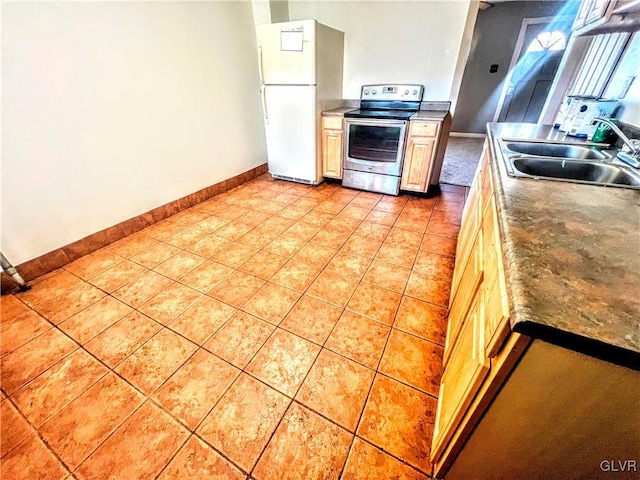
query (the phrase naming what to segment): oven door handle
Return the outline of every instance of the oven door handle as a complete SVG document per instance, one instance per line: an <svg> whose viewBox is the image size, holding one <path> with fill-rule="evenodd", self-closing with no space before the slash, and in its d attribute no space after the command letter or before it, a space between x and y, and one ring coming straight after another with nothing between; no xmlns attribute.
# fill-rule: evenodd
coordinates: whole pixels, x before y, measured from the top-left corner
<svg viewBox="0 0 640 480"><path fill-rule="evenodd" d="M385 119L367 119L363 118L361 119L349 118L345 118L347 127L351 125L361 126L406 126L409 122L407 120Z"/></svg>

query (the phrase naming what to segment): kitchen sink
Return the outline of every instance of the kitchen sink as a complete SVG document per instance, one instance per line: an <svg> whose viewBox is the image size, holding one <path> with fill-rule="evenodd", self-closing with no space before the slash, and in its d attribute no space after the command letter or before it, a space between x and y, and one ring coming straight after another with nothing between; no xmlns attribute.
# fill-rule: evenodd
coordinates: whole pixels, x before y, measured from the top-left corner
<svg viewBox="0 0 640 480"><path fill-rule="evenodd" d="M505 142L504 145L508 152L512 152L518 154L546 157L563 158L583 160L588 160L595 159L600 160L610 157L605 153L588 146L548 143L526 142Z"/></svg>
<svg viewBox="0 0 640 480"><path fill-rule="evenodd" d="M640 173L623 166L595 161L581 160L571 160L555 158L541 158L521 156L510 159L510 163L512 167L511 175L561 180L566 181L640 189Z"/></svg>

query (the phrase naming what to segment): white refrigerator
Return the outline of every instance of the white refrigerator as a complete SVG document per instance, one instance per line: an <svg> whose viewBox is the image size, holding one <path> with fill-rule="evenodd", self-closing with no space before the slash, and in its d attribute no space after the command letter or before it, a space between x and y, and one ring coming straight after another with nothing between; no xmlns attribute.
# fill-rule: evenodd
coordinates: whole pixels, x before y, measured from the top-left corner
<svg viewBox="0 0 640 480"><path fill-rule="evenodd" d="M256 26L262 101L266 135L269 172L276 178L315 185L322 181L320 142L320 113L324 110L338 107L341 102L344 40L344 33L321 24L313 20L305 20L261 25Z"/></svg>

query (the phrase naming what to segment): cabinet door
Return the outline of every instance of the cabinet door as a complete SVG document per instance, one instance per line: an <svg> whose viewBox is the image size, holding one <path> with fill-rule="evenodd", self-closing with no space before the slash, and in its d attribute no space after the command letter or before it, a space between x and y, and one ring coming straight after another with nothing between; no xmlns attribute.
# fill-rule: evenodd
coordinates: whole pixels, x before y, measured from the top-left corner
<svg viewBox="0 0 640 480"><path fill-rule="evenodd" d="M322 132L322 150L323 172L323 176L339 179L342 179L342 162L343 140L343 132L340 130L332 130L324 129Z"/></svg>
<svg viewBox="0 0 640 480"><path fill-rule="evenodd" d="M484 328L482 324L482 298L483 292L481 287L464 321L461 331L443 375L439 394L431 457L432 463L439 458L455 431L461 419L481 386L484 379L489 371L490 362L484 355Z"/></svg>
<svg viewBox="0 0 640 480"><path fill-rule="evenodd" d="M477 293L479 287L483 280L483 237L481 232L477 233L468 259L462 266L462 272L458 278L459 282L451 295L452 299L449 312L446 342L443 360L443 364L445 369L453 350L463 322L467 314L471 307L472 302Z"/></svg>
<svg viewBox="0 0 640 480"><path fill-rule="evenodd" d="M484 153L481 161L482 165L481 188L481 195L482 201L481 212L483 215L486 210L490 200L493 194L493 182L491 176L491 168L489 164L490 153L487 148Z"/></svg>
<svg viewBox="0 0 640 480"><path fill-rule="evenodd" d="M411 136L409 139L405 156L405 161L402 173L401 185L401 189L420 192L426 192L429 184L429 179L432 167L435 142L435 138Z"/></svg>
<svg viewBox="0 0 640 480"><path fill-rule="evenodd" d="M484 319L485 329L485 355L491 359L497 354L510 331L509 318L509 311L504 274L495 200L492 196L484 216L482 229L484 242L483 263L485 291Z"/></svg>
<svg viewBox="0 0 640 480"><path fill-rule="evenodd" d="M478 169L472 183L469 196L465 204L462 217L461 226L458 236L456 251L456 265L453 278L452 290L455 290L460 280L460 275L465 264L476 234L481 229L481 189L480 185L482 172Z"/></svg>

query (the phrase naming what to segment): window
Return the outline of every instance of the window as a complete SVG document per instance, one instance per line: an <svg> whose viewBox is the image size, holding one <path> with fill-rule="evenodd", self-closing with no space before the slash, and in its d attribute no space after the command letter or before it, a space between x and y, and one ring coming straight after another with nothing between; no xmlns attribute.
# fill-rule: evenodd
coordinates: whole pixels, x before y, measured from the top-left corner
<svg viewBox="0 0 640 480"><path fill-rule="evenodd" d="M575 95L601 97L606 86L612 74L629 39L629 33L623 32L599 35L594 37L570 90L569 95Z"/></svg>
<svg viewBox="0 0 640 480"><path fill-rule="evenodd" d="M566 35L561 31L544 31L539 34L531 43L527 49L527 52L554 51L560 51L566 49Z"/></svg>

